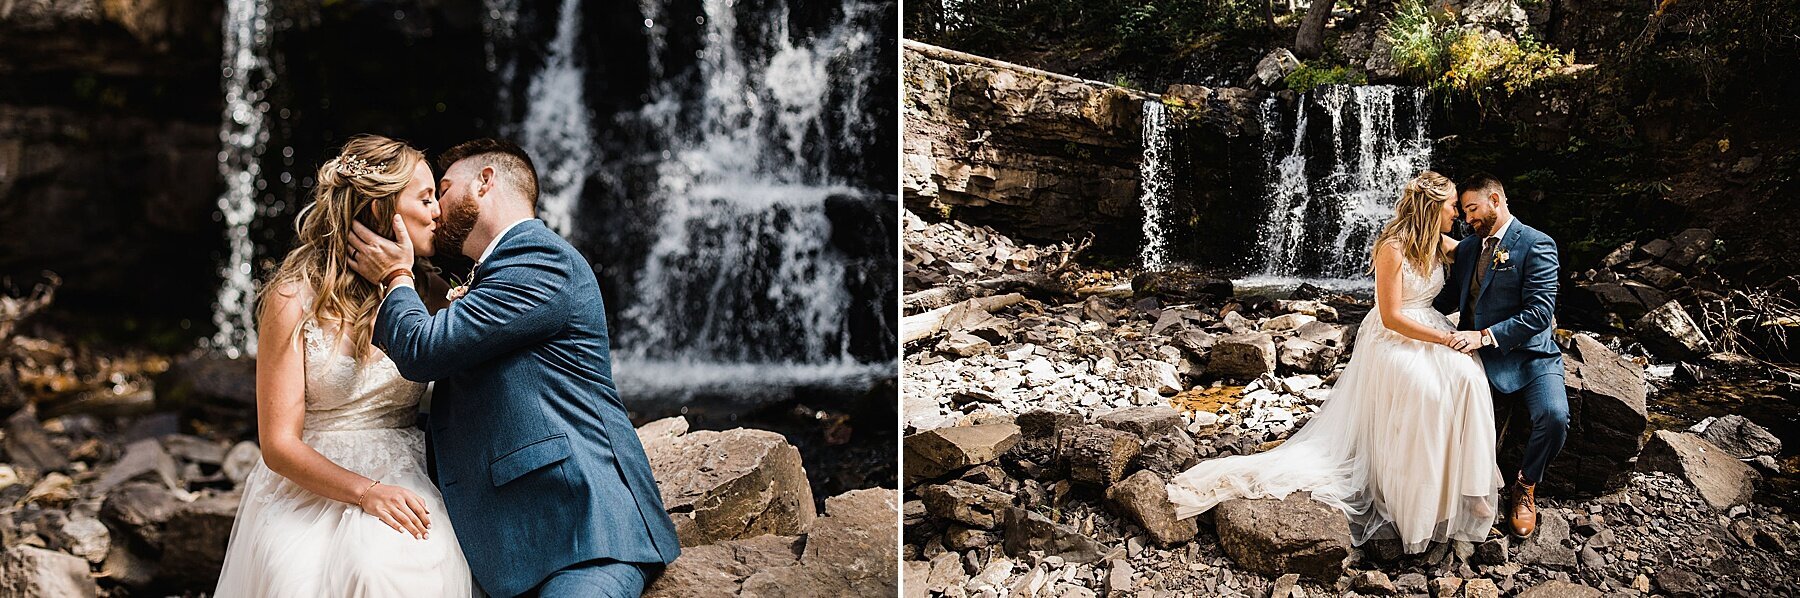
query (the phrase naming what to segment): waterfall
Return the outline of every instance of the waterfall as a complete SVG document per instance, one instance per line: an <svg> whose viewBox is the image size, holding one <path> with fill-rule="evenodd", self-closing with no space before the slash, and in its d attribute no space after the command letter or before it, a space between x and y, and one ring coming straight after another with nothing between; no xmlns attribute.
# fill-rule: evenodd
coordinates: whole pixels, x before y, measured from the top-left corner
<svg viewBox="0 0 1800 598"><path fill-rule="evenodd" d="M530 79L525 115L518 131L521 146L534 158L539 175L538 214L549 227L567 238L574 233L573 223L585 183L595 164L595 141L585 97L585 68L580 62L577 43L581 28L581 0L563 0L560 5L556 27L544 64ZM504 79L513 76L510 65L500 73ZM504 13L504 7L494 11Z"/></svg>
<svg viewBox="0 0 1800 598"><path fill-rule="evenodd" d="M1144 212L1143 223L1144 242L1140 252L1141 267L1148 271L1164 270L1170 267L1168 217L1166 211L1170 199L1168 195L1172 181L1169 161L1172 143L1167 120L1167 107L1157 100L1150 99L1143 102L1143 156L1140 162L1141 194L1140 203Z"/></svg>
<svg viewBox="0 0 1800 598"><path fill-rule="evenodd" d="M1264 157L1269 169L1266 190L1270 205L1259 231L1260 275L1273 278L1364 279L1369 247L1383 224L1390 219L1402 185L1430 165L1431 150L1424 91L1410 86L1321 86L1301 96L1286 153L1276 156L1282 140L1275 132L1282 129L1281 114L1275 99L1266 100L1259 115L1266 132ZM1329 147L1320 147L1321 136L1309 133L1309 114L1316 110L1326 115Z"/></svg>
<svg viewBox="0 0 1800 598"><path fill-rule="evenodd" d="M267 184L261 177L260 160L269 136L264 117L270 106L264 97L274 77L267 56L269 36L267 0L227 0L223 26L224 49L222 71L225 105L220 130L219 168L226 187L218 199L219 215L226 226L229 253L220 270L221 284L212 314L217 331L206 345L230 358L256 355L254 316L256 284L252 263L255 248L251 238L251 227L260 211L257 199Z"/></svg>
<svg viewBox="0 0 1800 598"><path fill-rule="evenodd" d="M649 100L640 110L620 116L623 124L647 131L654 141L641 159L654 165L655 180L648 190L655 213L649 215L652 244L624 301L617 339L621 385L634 391L728 389L802 385L856 385L893 368L891 363L860 364L850 355L847 315L856 300L846 286L860 277L892 277L891 271L871 272L833 245L833 221L826 215L829 201L868 206L887 190L862 189L832 170L834 159L854 157L858 144L877 123L864 112L868 91L882 74L874 24L890 5L850 0L836 21L803 38L790 31L787 5L779 0L753 13L731 0L703 0L699 52L691 71L664 64L667 7L657 0L643 0L654 77Z"/></svg>

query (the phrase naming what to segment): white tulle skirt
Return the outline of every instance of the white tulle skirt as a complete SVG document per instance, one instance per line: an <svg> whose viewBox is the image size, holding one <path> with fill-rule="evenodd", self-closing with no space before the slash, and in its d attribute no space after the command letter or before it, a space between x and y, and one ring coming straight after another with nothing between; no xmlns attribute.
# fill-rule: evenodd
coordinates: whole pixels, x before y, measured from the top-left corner
<svg viewBox="0 0 1800 598"><path fill-rule="evenodd" d="M1173 478L1167 488L1180 517L1196 516L1231 498L1281 498L1294 491L1310 491L1313 498L1343 511L1348 516L1355 544L1379 537L1399 537L1407 552L1423 552L1435 540L1483 541L1498 512L1498 490L1503 482L1496 461L1496 435L1491 394L1479 356L1463 354L1445 346L1407 338L1384 327L1378 311L1371 311L1360 327L1351 360L1321 410L1286 442L1264 453L1207 460ZM1442 331L1455 329L1443 315L1427 307L1402 310L1405 316Z"/></svg>
<svg viewBox="0 0 1800 598"><path fill-rule="evenodd" d="M429 538L421 540L395 530L355 505L324 498L269 470L260 462L246 480L215 597L219 598L412 597L464 597L472 595L472 579L441 496L424 471L423 433L410 427L385 429L305 432L303 440L333 462L382 483L406 487L424 500L432 517Z"/></svg>

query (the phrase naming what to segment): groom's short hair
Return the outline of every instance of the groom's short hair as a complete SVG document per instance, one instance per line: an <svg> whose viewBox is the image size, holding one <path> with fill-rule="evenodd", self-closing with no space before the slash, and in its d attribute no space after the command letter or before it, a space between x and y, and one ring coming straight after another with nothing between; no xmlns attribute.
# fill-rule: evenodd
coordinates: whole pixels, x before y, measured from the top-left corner
<svg viewBox="0 0 1800 598"><path fill-rule="evenodd" d="M529 202L534 211L537 205L538 181L534 165L528 153L516 144L506 140L491 138L481 138L461 143L452 147L438 156L437 165L439 173L445 172L452 164L465 159L479 159L481 166L492 166L499 175L508 179Z"/></svg>
<svg viewBox="0 0 1800 598"><path fill-rule="evenodd" d="M1491 192L1499 195L1503 200L1506 196L1503 186L1498 177L1486 172L1478 171L1465 176L1457 185L1459 194L1472 192L1487 193Z"/></svg>

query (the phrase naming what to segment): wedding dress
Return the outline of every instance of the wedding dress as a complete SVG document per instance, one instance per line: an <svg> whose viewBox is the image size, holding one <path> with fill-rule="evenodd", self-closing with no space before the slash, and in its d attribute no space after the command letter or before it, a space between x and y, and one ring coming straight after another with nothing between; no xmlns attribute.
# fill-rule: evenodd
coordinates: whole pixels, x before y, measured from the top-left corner
<svg viewBox="0 0 1800 598"><path fill-rule="evenodd" d="M1443 345L1408 338L1384 327L1378 306L1361 322L1351 360L1319 412L1287 441L1264 453L1207 460L1173 478L1167 488L1181 518L1197 515L1231 498L1282 498L1294 491L1310 491L1312 498L1343 511L1349 519L1353 542L1398 536L1407 552L1424 552L1434 540L1484 541L1497 512L1498 489L1503 483L1496 461L1496 434L1490 389L1479 356L1464 354ZM1446 279L1442 268L1430 268L1431 276L1421 276L1409 266L1402 268L1402 314L1435 330L1454 331L1454 325L1431 305Z"/></svg>
<svg viewBox="0 0 1800 598"><path fill-rule="evenodd" d="M417 494L428 507L432 528L424 541L396 530L354 505L319 496L258 463L246 480L217 589L217 598L260 597L460 597L472 595L472 577L456 539L443 499L426 474L423 434L413 426L425 386L404 379L386 356L365 363L337 349L336 335L326 334L310 317L303 325L306 412L302 441L338 465L384 484L401 486Z"/></svg>

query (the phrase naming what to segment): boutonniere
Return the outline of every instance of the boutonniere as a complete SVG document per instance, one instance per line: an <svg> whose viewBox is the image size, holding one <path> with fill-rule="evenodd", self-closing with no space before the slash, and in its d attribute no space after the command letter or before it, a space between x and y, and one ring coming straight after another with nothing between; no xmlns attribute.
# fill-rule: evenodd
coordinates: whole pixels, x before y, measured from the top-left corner
<svg viewBox="0 0 1800 598"><path fill-rule="evenodd" d="M446 294L446 300L453 302L467 294L469 290L469 286L468 281L471 281L475 272L475 268L479 266L478 263L476 267L472 267L467 277L464 278L462 283L452 287Z"/></svg>
<svg viewBox="0 0 1800 598"><path fill-rule="evenodd" d="M1506 249L1501 248L1496 251L1495 255L1496 263L1499 264L1506 264L1509 260L1510 254Z"/></svg>

